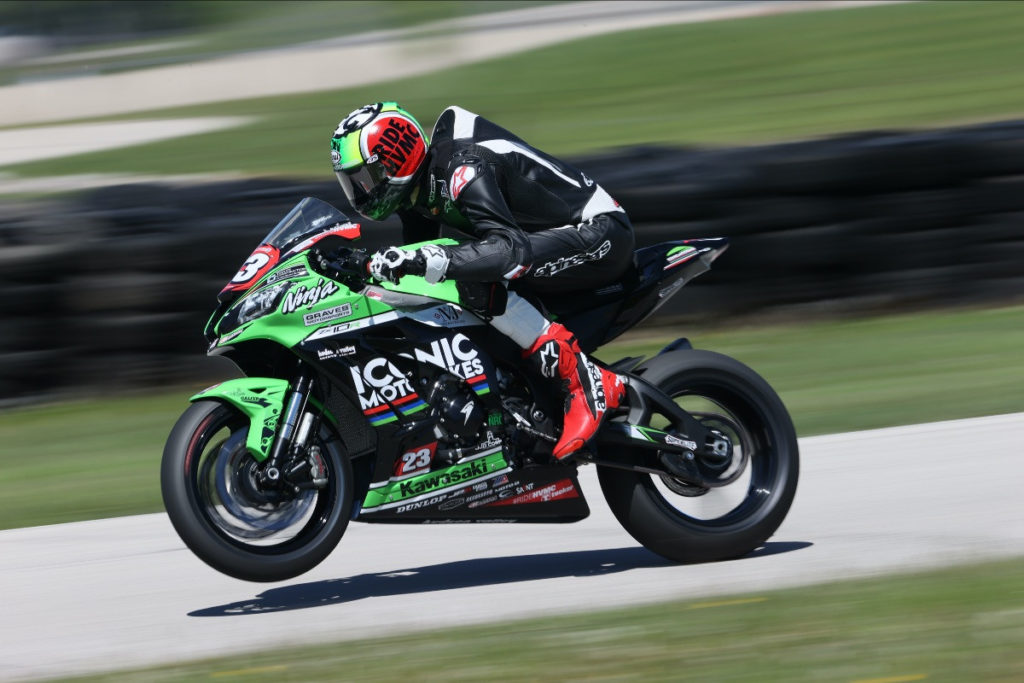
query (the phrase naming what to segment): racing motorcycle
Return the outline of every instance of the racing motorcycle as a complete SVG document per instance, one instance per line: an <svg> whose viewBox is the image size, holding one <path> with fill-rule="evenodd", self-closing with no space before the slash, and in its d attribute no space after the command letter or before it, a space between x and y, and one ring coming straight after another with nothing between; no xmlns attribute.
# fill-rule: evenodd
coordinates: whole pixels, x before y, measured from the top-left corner
<svg viewBox="0 0 1024 683"><path fill-rule="evenodd" d="M640 544L674 562L693 563L740 557L759 547L780 526L796 493L799 450L793 426L783 403L765 380L736 360L675 340L652 358L628 357L606 366L624 378L627 398L607 418L596 436L566 464L550 455L562 422L562 393L531 369L517 346L486 323L504 309L505 287L426 282L408 274L397 284L371 282L365 271L366 253L351 246L361 229L331 204L305 197L279 222L218 296L219 305L205 328L210 354L229 357L245 375L198 392L167 438L161 469L162 498L177 534L199 558L223 573L248 581L280 581L300 575L323 561L339 542L349 523L576 522L590 514L577 477L578 466L595 465L604 497L619 522ZM583 296L539 299L545 313L573 331L587 354L638 324L727 249L726 238L669 241L636 251L635 266L623 280Z"/></svg>

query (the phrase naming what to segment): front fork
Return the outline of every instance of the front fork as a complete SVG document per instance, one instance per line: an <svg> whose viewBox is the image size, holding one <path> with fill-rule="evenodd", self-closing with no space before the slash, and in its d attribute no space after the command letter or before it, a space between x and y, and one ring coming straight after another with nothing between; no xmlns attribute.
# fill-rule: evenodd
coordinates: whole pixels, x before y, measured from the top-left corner
<svg viewBox="0 0 1024 683"><path fill-rule="evenodd" d="M326 467L317 445L307 446L310 436L319 430L319 415L309 410L315 380L308 370L302 367L283 413L270 454L258 475L259 483L262 487L275 489L292 488L297 491L303 488L323 488L326 484Z"/></svg>

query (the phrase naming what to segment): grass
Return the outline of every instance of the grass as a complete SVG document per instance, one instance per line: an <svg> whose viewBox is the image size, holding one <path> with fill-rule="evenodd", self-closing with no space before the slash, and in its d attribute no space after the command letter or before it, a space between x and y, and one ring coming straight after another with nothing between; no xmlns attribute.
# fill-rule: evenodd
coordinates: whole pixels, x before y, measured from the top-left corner
<svg viewBox="0 0 1024 683"><path fill-rule="evenodd" d="M691 337L695 346L727 353L750 365L772 383L788 406L801 436L1012 412L1024 411L1024 306L995 309L912 314L872 319L707 331L679 330ZM192 392L203 387L183 387L172 392L162 388L155 394L85 401L0 412L0 529L160 511L159 463L165 439ZM626 355L653 354L678 335L658 330L639 333L606 347L598 355L609 361Z"/></svg>
<svg viewBox="0 0 1024 683"><path fill-rule="evenodd" d="M445 106L455 103L485 115L553 154L574 154L641 143L736 144L763 142L874 128L935 126L1019 116L1024 110L1024 4L998 2L943 2L906 4L772 16L656 28L582 40L409 79L344 90L222 103L138 114L131 117L231 115L255 116L257 120L246 127L140 146L7 167L23 176L97 172L180 173L228 171L326 177L327 139L338 119L364 102L395 98L429 124Z"/></svg>
<svg viewBox="0 0 1024 683"><path fill-rule="evenodd" d="M85 48L70 49L54 54L67 58L59 63L0 66L0 84L82 75L103 74L220 57L231 53L276 48L376 31L402 29L465 16L543 5L548 2L496 0L433 0L429 2L406 0L379 2L371 0L347 0L343 2L291 0L285 4L255 0L233 0L203 3L193 15L194 25L188 29L162 34L157 37L93 44ZM153 48L124 55L103 55L98 52L124 48Z"/></svg>
<svg viewBox="0 0 1024 683"><path fill-rule="evenodd" d="M1019 559L910 575L845 582L713 599L704 597L649 606L452 629L386 638L268 651L75 680L152 682L208 680L269 681L316 681L355 680L371 675L375 680L394 681L560 680L825 681L893 683L900 681L1019 681L1024 664L1024 577Z"/></svg>

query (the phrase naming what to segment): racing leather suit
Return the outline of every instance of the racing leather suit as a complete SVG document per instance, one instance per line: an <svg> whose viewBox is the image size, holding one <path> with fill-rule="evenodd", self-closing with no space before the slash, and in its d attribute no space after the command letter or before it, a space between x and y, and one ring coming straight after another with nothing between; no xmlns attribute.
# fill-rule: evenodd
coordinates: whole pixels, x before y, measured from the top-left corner
<svg viewBox="0 0 1024 683"><path fill-rule="evenodd" d="M560 460L579 450L594 435L608 410L616 408L624 398L625 386L618 375L597 365L583 353L571 331L544 318L538 310L514 292L522 287L538 294L590 290L619 278L633 263L634 233L623 209L601 187L581 171L547 155L492 122L458 107L450 107L439 116L425 160L425 173L411 196L411 207L398 212L403 222L403 238L407 244L438 238L442 223L476 238L458 245L442 247L448 259L445 277L462 282L512 282L505 312L490 319L491 325L517 343L535 363L541 375L560 382L566 395L563 430L551 453Z"/></svg>
<svg viewBox="0 0 1024 683"><path fill-rule="evenodd" d="M586 290L617 279L632 264L634 245L633 230L624 211L603 188L581 171L534 148L505 129L460 107L449 107L436 122L425 162L426 168L412 198L412 207L397 212L403 222L403 237L406 244L439 237L442 223L474 237L474 241L444 248L450 258L446 278L466 282L526 281L515 283L535 292Z"/></svg>

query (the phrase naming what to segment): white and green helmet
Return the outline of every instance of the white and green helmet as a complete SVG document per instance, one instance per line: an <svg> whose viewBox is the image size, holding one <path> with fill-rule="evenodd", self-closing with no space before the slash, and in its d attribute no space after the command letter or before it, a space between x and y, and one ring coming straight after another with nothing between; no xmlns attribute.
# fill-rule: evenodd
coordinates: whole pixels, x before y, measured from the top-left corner
<svg viewBox="0 0 1024 683"><path fill-rule="evenodd" d="M423 167L428 145L427 136L414 117L394 102L383 102L364 106L352 112L342 120L332 136L331 153L334 171L348 200L361 215L374 220L382 220L399 208L408 198Z"/></svg>

